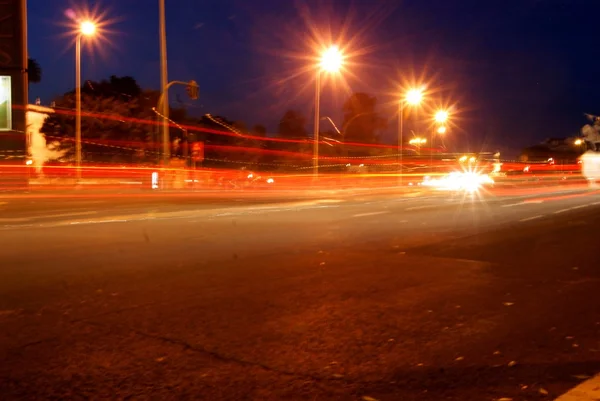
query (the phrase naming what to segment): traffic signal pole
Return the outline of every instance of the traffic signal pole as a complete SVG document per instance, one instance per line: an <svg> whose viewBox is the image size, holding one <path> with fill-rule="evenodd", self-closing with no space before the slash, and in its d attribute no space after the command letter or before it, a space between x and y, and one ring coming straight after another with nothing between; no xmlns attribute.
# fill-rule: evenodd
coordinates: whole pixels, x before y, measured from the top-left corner
<svg viewBox="0 0 600 401"><path fill-rule="evenodd" d="M198 99L199 93L199 87L196 81L192 80L188 82L180 81L172 81L168 83L164 87L158 100L156 110L160 113L164 122L162 139L163 157L166 164L170 151L170 143L168 109L168 104L163 104L168 95L168 91L171 86L177 84L186 86L186 90L189 97L193 100ZM163 113L167 110L167 114Z"/></svg>

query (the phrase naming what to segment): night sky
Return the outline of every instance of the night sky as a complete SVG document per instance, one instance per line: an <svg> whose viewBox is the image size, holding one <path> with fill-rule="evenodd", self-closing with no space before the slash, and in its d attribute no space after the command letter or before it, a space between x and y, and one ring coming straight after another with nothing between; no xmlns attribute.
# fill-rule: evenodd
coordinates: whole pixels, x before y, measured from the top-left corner
<svg viewBox="0 0 600 401"><path fill-rule="evenodd" d="M324 84L321 112L341 124L341 105L352 91L363 91L377 97L382 114L391 121L383 139L393 142L395 111L401 82L426 82L430 93L421 114L426 115L439 105L453 105L453 124L449 135L460 143L470 143L472 147L517 148L549 137L575 135L585 123L584 112L600 114L600 103L597 76L599 68L598 48L600 0L408 0L402 1L346 0L166 0L169 80L197 80L201 89L199 101L189 101L182 89L172 91L171 102L175 107L182 102L194 116L209 113L247 122L249 126L260 122L274 132L279 119L288 108L298 109L311 119L314 90L314 73L309 68L314 51L311 42L338 43L342 49L347 47L348 61L342 79L330 80ZM82 63L83 79L99 80L113 74L134 76L143 88L159 89L158 1L152 0L107 0L87 4L104 13L106 40L84 48ZM40 63L43 70L42 83L30 87L30 99L40 96L44 105L74 86L74 40L67 35L67 9L84 10L86 3L63 0L28 0L29 55Z"/></svg>

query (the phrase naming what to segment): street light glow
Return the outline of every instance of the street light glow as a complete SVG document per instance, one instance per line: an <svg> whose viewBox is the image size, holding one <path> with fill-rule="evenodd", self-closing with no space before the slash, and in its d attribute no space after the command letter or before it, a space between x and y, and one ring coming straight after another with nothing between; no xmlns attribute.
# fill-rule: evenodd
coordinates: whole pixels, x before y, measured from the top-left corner
<svg viewBox="0 0 600 401"><path fill-rule="evenodd" d="M343 56L337 46L332 46L326 50L322 55L320 63L320 67L325 71L330 72L337 72L341 69L343 62Z"/></svg>
<svg viewBox="0 0 600 401"><path fill-rule="evenodd" d="M440 134L445 134L447 130L446 126L440 126L439 128L438 126L437 133Z"/></svg>
<svg viewBox="0 0 600 401"><path fill-rule="evenodd" d="M424 138L414 138L409 141L409 144L414 145L419 145L424 144L428 141Z"/></svg>
<svg viewBox="0 0 600 401"><path fill-rule="evenodd" d="M94 34L96 30L96 26L93 22L89 21L83 21L80 25L80 33L86 36L89 36Z"/></svg>
<svg viewBox="0 0 600 401"><path fill-rule="evenodd" d="M411 89L406 93L406 97L405 99L408 104L413 105L415 105L420 104L423 98L423 89Z"/></svg>
<svg viewBox="0 0 600 401"><path fill-rule="evenodd" d="M444 110L439 110L441 111L436 112L435 117L435 121L439 123L443 123L447 121L449 116L448 112Z"/></svg>

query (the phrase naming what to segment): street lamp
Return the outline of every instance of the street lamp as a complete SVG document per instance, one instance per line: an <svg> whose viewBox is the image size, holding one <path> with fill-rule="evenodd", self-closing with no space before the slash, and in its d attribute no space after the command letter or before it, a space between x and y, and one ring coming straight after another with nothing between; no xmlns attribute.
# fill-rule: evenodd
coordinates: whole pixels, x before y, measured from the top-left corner
<svg viewBox="0 0 600 401"><path fill-rule="evenodd" d="M313 174L314 178L318 178L318 170L319 166L318 162L319 154L319 146L320 104L320 80L322 72L334 73L339 72L343 64L344 59L343 55L337 46L331 46L322 53L320 59L316 74L315 102L314 125L313 163Z"/></svg>
<svg viewBox="0 0 600 401"><path fill-rule="evenodd" d="M440 111L437 111L434 117L435 121L441 124L445 123L448 119L449 118L449 114L447 111L443 110L438 110Z"/></svg>
<svg viewBox="0 0 600 401"><path fill-rule="evenodd" d="M417 138L419 137L415 138L414 138L409 141L409 144L414 145L420 145L425 144L427 143L427 139L423 138Z"/></svg>
<svg viewBox="0 0 600 401"><path fill-rule="evenodd" d="M96 31L96 25L90 21L84 21L80 23L76 39L76 84L76 125L75 129L76 155L76 160L77 180L81 179L82 148L81 127L81 38L84 36L92 36Z"/></svg>
<svg viewBox="0 0 600 401"><path fill-rule="evenodd" d="M404 98L401 98L399 102L398 134L398 140L397 159L399 167L399 183L402 184L402 162L403 157L402 153L403 133L403 121L404 107L405 103L409 105L414 106L419 105L422 101L424 97L424 92L423 88L414 88L407 91Z"/></svg>
<svg viewBox="0 0 600 401"><path fill-rule="evenodd" d="M430 156L431 160L431 164L433 164L433 153L434 133L436 132L439 134L445 134L447 130L446 126L444 124L448 121L449 117L449 111L441 109L437 111L434 115L434 121L439 124L438 128L434 131L432 129L431 135L430 146L432 150Z"/></svg>

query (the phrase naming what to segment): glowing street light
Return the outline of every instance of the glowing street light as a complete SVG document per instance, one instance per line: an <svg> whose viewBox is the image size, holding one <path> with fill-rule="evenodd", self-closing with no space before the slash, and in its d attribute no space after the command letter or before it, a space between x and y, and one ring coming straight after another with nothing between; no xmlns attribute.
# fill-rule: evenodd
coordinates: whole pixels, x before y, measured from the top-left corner
<svg viewBox="0 0 600 401"><path fill-rule="evenodd" d="M581 139L577 139L574 141L574 145L579 146L583 144L585 142Z"/></svg>
<svg viewBox="0 0 600 401"><path fill-rule="evenodd" d="M423 94L423 89L411 89L406 93L405 102L411 105L416 105L420 104L423 99L424 95Z"/></svg>
<svg viewBox="0 0 600 401"><path fill-rule="evenodd" d="M96 25L91 21L87 20L80 23L76 39L76 53L75 57L76 67L76 124L75 130L76 156L77 179L81 178L82 147L81 138L81 40L82 36L92 36L96 31Z"/></svg>
<svg viewBox="0 0 600 401"><path fill-rule="evenodd" d="M438 110L440 111L437 111L434 117L435 121L442 124L446 122L447 121L449 117L449 113L447 111L443 110Z"/></svg>
<svg viewBox="0 0 600 401"><path fill-rule="evenodd" d="M337 46L332 46L325 51L322 55L321 59L320 64L321 69L327 72L337 72L341 69L343 62L343 56Z"/></svg>
<svg viewBox="0 0 600 401"><path fill-rule="evenodd" d="M437 111L434 115L434 121L440 125L436 129L431 131L431 139L430 143L431 143L433 147L434 140L434 135L436 131L439 134L445 134L448 128L444 124L448 121L449 117L449 111L441 109ZM433 164L433 153L431 153L431 161Z"/></svg>
<svg viewBox="0 0 600 401"><path fill-rule="evenodd" d="M409 141L409 144L414 145L420 145L425 144L427 143L427 139L423 138L414 138Z"/></svg>
<svg viewBox="0 0 600 401"><path fill-rule="evenodd" d="M399 172L399 184L402 184L402 173L401 168L403 156L402 155L403 131L403 121L404 107L405 103L412 106L416 106L420 104L423 100L424 96L424 92L423 88L412 88L406 92L404 97L400 99L399 104L399 108L398 115L399 113L398 124L398 136L397 157Z"/></svg>
<svg viewBox="0 0 600 401"><path fill-rule="evenodd" d="M314 178L318 178L319 161L318 163L319 153L319 140L320 110L320 80L322 72L333 73L338 73L342 68L344 61L344 56L337 46L332 46L328 48L321 54L316 73L315 105L314 122L313 165L313 172Z"/></svg>
<svg viewBox="0 0 600 401"><path fill-rule="evenodd" d="M85 21L80 24L80 33L86 36L89 36L94 34L96 30L96 26L93 22L89 21Z"/></svg>
<svg viewBox="0 0 600 401"><path fill-rule="evenodd" d="M420 150L421 146L427 143L427 139L423 138L416 137L410 140L409 139L409 144L415 146L417 149L417 154L420 154Z"/></svg>

